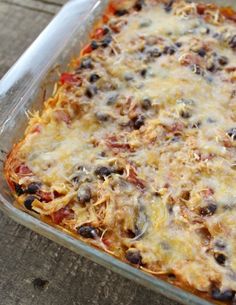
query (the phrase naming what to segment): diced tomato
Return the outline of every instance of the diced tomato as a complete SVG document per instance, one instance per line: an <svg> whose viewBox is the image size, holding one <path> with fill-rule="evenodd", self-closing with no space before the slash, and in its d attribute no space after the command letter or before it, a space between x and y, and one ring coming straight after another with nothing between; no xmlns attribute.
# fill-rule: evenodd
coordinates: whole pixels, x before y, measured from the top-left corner
<svg viewBox="0 0 236 305"><path fill-rule="evenodd" d="M206 4L200 3L198 4L197 5L197 12L198 14L203 15L206 9Z"/></svg>
<svg viewBox="0 0 236 305"><path fill-rule="evenodd" d="M223 138L223 143L224 147L228 148L232 148L233 146L232 140L229 138L225 138L224 140Z"/></svg>
<svg viewBox="0 0 236 305"><path fill-rule="evenodd" d="M100 39L104 36L105 32L103 28L99 28L95 30L95 32L92 36L92 38L96 39Z"/></svg>
<svg viewBox="0 0 236 305"><path fill-rule="evenodd" d="M15 191L15 184L12 180L8 179L8 181L7 181L9 186L14 193Z"/></svg>
<svg viewBox="0 0 236 305"><path fill-rule="evenodd" d="M62 196L62 194L56 191L53 191L54 198L58 198L58 197Z"/></svg>
<svg viewBox="0 0 236 305"><path fill-rule="evenodd" d="M109 247L109 245L110 247L112 243L111 240L110 240L107 238L103 238L102 241L105 245Z"/></svg>
<svg viewBox="0 0 236 305"><path fill-rule="evenodd" d="M224 11L224 7L222 10L218 8L219 7L215 4L205 4L201 3L197 5L197 12L199 15L203 15L204 21L207 23L211 22L212 17L211 16L210 12L216 12L220 11L220 17L224 16L225 18L230 19L234 21L236 21L236 15L235 15L231 13L230 14L226 11Z"/></svg>
<svg viewBox="0 0 236 305"><path fill-rule="evenodd" d="M170 126L170 130L173 132L175 132L182 131L184 128L184 124L181 122L177 122L175 123Z"/></svg>
<svg viewBox="0 0 236 305"><path fill-rule="evenodd" d="M51 192L44 192L40 190L36 193L42 198L40 199L44 200L42 201L49 202L53 200L53 196Z"/></svg>
<svg viewBox="0 0 236 305"><path fill-rule="evenodd" d="M228 73L231 73L236 71L236 67L227 67L226 70Z"/></svg>
<svg viewBox="0 0 236 305"><path fill-rule="evenodd" d="M86 45L82 51L82 55L90 54L93 50L91 44L88 44L87 47Z"/></svg>
<svg viewBox="0 0 236 305"><path fill-rule="evenodd" d="M52 221L56 224L60 224L64 218L69 217L67 216L71 215L71 210L67 207L65 207L61 209L56 212L55 211L52 215L51 213Z"/></svg>
<svg viewBox="0 0 236 305"><path fill-rule="evenodd" d="M145 181L137 177L137 174L133 168L131 167L129 172L128 181L142 189L146 188L145 187Z"/></svg>
<svg viewBox="0 0 236 305"><path fill-rule="evenodd" d="M105 23L106 24L109 20L110 19L108 15L104 14L106 15L103 15L102 20L103 18L103 23Z"/></svg>
<svg viewBox="0 0 236 305"><path fill-rule="evenodd" d="M236 22L236 13L232 8L228 7L222 7L220 10L221 14L226 18L235 22Z"/></svg>
<svg viewBox="0 0 236 305"><path fill-rule="evenodd" d="M68 73L62 73L60 79L61 84L81 84L81 80L77 75Z"/></svg>
<svg viewBox="0 0 236 305"><path fill-rule="evenodd" d="M40 133L41 131L42 126L38 124L33 128L32 133Z"/></svg>
<svg viewBox="0 0 236 305"><path fill-rule="evenodd" d="M119 142L119 141L116 136L111 136L107 139L106 143L109 148L117 148L123 150L131 150L130 144L126 143Z"/></svg>
<svg viewBox="0 0 236 305"><path fill-rule="evenodd" d="M115 13L116 9L114 5L113 4L109 4L108 9L108 13L113 14Z"/></svg>
<svg viewBox="0 0 236 305"><path fill-rule="evenodd" d="M23 164L21 164L16 170L15 172L20 175L28 175L32 174L32 172L27 165Z"/></svg>
<svg viewBox="0 0 236 305"><path fill-rule="evenodd" d="M214 4L208 4L201 3L197 4L197 13L201 15L203 15L208 8L210 10L217 9L217 6Z"/></svg>
<svg viewBox="0 0 236 305"><path fill-rule="evenodd" d="M214 154L210 154L212 153L209 154L201 155L201 159L202 161L211 160L214 158Z"/></svg>
<svg viewBox="0 0 236 305"><path fill-rule="evenodd" d="M56 120L60 122L62 121L66 123L67 124L69 124L71 120L70 116L69 115L69 114L62 110L56 110L54 113Z"/></svg>
<svg viewBox="0 0 236 305"><path fill-rule="evenodd" d="M181 58L180 62L181 64L186 66L196 64L194 65L199 65L201 64L201 60L199 56L195 54L189 54L191 53L187 54L183 57Z"/></svg>

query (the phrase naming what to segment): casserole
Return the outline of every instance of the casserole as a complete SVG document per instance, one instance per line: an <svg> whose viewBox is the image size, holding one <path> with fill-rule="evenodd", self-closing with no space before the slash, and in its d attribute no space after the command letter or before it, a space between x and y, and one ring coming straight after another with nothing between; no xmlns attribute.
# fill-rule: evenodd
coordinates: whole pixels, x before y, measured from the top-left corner
<svg viewBox="0 0 236 305"><path fill-rule="evenodd" d="M11 110L14 116L15 113L16 115L15 109L11 109ZM3 123L5 123L4 125L5 129L7 125L8 127L7 123L8 124L7 120L6 122ZM21 82L24 83L24 80ZM49 81L46 82L49 83ZM141 185L141 183L138 184ZM171 55L171 54L170 53L170 55ZM31 72L31 71L30 70L30 72ZM9 75L8 74L8 76L9 76ZM14 90L14 89L13 88L13 90ZM14 94L14 91L13 92ZM12 122L11 121L11 123L12 123Z"/></svg>

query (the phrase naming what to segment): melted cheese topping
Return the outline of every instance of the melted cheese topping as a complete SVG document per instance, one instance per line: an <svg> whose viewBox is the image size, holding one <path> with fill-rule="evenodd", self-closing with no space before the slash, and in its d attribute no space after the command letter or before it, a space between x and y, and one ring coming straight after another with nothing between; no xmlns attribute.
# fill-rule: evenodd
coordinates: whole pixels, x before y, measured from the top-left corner
<svg viewBox="0 0 236 305"><path fill-rule="evenodd" d="M56 94L45 103L45 109L40 116L37 112L30 121L24 140L15 147L6 164L6 173L9 183L18 189L18 201L26 206L30 183L40 183L40 188L34 195L32 209L42 215L47 215L62 228L86 238L95 245L117 256L138 264L145 270L155 274L174 274L183 283L200 291L209 291L213 284L223 291L236 291L236 205L235 141L236 137L236 84L236 28L235 23L225 19L216 7L208 7L199 15L199 6L176 0L173 6L149 0L141 9L131 1L125 1L129 11L119 11L115 14L109 13L108 30L95 30L93 34L93 49L90 45L85 48L83 56L73 61L71 72L62 74ZM93 233L88 236L82 231L85 227Z"/></svg>

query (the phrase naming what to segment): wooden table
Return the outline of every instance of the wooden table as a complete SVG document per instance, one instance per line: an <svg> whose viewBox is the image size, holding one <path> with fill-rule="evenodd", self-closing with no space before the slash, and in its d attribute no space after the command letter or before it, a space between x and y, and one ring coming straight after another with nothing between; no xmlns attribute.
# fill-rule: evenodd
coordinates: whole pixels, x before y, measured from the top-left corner
<svg viewBox="0 0 236 305"><path fill-rule="evenodd" d="M0 213L0 305L7 305L113 305L157 305L178 304L167 299L131 282L116 274L83 258L19 225ZM5 73L48 23L66 0L0 0L0 78Z"/></svg>

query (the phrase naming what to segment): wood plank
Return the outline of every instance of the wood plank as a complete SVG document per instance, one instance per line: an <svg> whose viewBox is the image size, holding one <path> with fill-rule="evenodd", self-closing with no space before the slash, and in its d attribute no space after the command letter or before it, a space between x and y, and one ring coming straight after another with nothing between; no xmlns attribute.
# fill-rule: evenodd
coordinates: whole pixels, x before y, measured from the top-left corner
<svg viewBox="0 0 236 305"><path fill-rule="evenodd" d="M67 2L69 1L67 0L34 0L32 1L36 1L44 3L48 3L58 5L63 5Z"/></svg>
<svg viewBox="0 0 236 305"><path fill-rule="evenodd" d="M44 4L48 4L57 6L61 6L65 4L67 1L68 0L53 0L55 1L51 0L31 0L35 2L40 2Z"/></svg>
<svg viewBox="0 0 236 305"><path fill-rule="evenodd" d="M32 0L1 0L2 3L5 3L14 6L24 8L26 9L35 11L39 13L43 13L53 15L58 11L61 6L61 4L58 4L55 2L50 3L50 1L47 1L43 2L42 0L38 1Z"/></svg>
<svg viewBox="0 0 236 305"><path fill-rule="evenodd" d="M157 305L177 304L166 299L137 285L110 271L87 260L17 224L0 212L0 304L5 305L97 305L140 305L144 304ZM9 4L4 0L0 0L0 77L4 74L52 18L51 14L40 12L33 8L52 11L52 7L57 8L57 5L53 5L43 0L20 1L8 0ZM66 0L49 0L62 5ZM39 6L39 2L45 2L45 6ZM34 8L23 7L22 4Z"/></svg>
<svg viewBox="0 0 236 305"><path fill-rule="evenodd" d="M7 3L0 2L0 67L0 71L1 77L5 73L16 60L33 41L37 36L49 22L53 16L51 15L40 13L36 11L27 9L13 5L5 4Z"/></svg>

